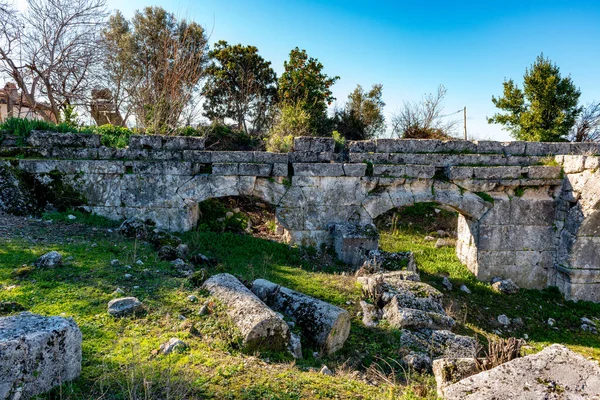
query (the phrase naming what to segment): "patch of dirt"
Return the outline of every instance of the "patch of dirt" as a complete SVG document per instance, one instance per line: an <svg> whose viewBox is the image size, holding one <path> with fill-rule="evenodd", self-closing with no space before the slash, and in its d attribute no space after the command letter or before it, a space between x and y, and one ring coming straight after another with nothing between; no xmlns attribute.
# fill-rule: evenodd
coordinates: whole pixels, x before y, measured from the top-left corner
<svg viewBox="0 0 600 400"><path fill-rule="evenodd" d="M75 222L71 223L64 223L52 221L45 221L38 218L30 217L16 216L0 212L0 239L8 239L15 238L24 239L31 243L72 243L99 237L108 237L117 233L107 228L99 228Z"/></svg>

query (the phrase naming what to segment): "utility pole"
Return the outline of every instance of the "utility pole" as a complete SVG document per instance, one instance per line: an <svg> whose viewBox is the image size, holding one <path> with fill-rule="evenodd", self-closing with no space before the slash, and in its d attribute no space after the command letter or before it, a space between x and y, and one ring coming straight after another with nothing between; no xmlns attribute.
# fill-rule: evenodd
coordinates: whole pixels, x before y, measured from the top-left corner
<svg viewBox="0 0 600 400"><path fill-rule="evenodd" d="M464 110L464 140L467 140L467 110L465 105L463 112Z"/></svg>

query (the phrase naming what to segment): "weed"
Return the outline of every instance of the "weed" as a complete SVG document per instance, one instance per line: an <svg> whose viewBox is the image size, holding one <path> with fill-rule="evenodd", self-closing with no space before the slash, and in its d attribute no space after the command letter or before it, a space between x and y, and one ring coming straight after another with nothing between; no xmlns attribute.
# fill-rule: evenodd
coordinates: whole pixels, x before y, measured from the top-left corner
<svg viewBox="0 0 600 400"><path fill-rule="evenodd" d="M492 203L494 203L494 199L492 196L485 192L476 192L474 193L485 201Z"/></svg>
<svg viewBox="0 0 600 400"><path fill-rule="evenodd" d="M514 189L514 195L517 197L522 197L525 192L526 188L521 186Z"/></svg>

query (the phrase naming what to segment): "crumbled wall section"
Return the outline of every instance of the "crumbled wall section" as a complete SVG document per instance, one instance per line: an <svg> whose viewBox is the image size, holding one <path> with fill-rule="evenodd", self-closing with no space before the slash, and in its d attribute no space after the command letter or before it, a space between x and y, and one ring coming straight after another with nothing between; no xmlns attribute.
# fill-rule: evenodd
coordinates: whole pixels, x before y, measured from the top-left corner
<svg viewBox="0 0 600 400"><path fill-rule="evenodd" d="M569 298L600 300L597 288L600 283L600 239L596 234L600 215L595 214L598 205L594 201L600 197L600 176L597 172L598 158L589 154L600 154L600 145L593 143L559 143L382 139L365 141L348 141L342 152L336 152L333 138L295 137L293 152L284 154L255 151L206 151L203 138L164 136L131 136L129 148L115 149L101 146L100 138L94 135L33 132L23 148L8 136L0 148L0 155L14 166L32 174L42 183L52 171L59 171L64 182L82 193L89 211L114 219L130 217L152 218L161 227L175 231L192 230L198 218L198 203L209 198L245 195L254 196L276 206L276 215L290 242L310 245L331 244L331 226L338 224L366 225L390 209L420 202L437 202L459 212L457 256L480 280L496 277L510 278L522 287L539 288L556 284Z"/></svg>

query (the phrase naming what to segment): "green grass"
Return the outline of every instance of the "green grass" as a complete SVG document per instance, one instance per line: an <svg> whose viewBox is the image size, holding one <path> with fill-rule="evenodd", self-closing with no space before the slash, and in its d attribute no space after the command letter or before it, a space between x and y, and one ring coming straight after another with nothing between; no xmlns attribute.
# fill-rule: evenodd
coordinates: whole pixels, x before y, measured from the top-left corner
<svg viewBox="0 0 600 400"><path fill-rule="evenodd" d="M430 375L405 374L399 367L390 378L390 382L372 386L356 379L352 371L382 370L385 375L394 372L388 367L403 355L399 331L382 324L376 328L365 328L356 315L361 294L353 277L339 273L345 269L341 265L321 263L313 250L290 247L284 244L233 233L189 232L180 236L194 254L200 252L219 261L210 273L228 272L250 281L260 276L348 309L353 317L350 337L341 352L317 360L309 347L304 349L304 359L295 361L285 353L247 354L241 351L239 338L220 305L214 302L208 303L212 313L201 317L197 311L209 297L186 279L178 276L169 263L160 261L152 247L108 232L116 224L103 218L71 210L65 213L44 214L44 219L53 219L53 225L80 232L69 236L35 235L10 239L0 238L0 285L16 288L0 291L0 301L14 301L35 314L72 316L83 332L83 371L81 377L41 398L82 399L131 399L134 393L141 398L298 399L302 398L379 399L435 399L435 383ZM564 343L585 355L600 359L600 337L579 331L579 317L600 316L600 304L566 302L556 291L523 290L512 296L498 294L486 283L479 282L457 259L452 248L435 249L432 243L422 241L426 231L400 225L392 232L381 232L381 247L388 251L413 251L423 279L441 290L441 275L448 275L457 288L463 282L473 291L470 295L456 290L445 295L445 305L457 320L459 333L490 336L497 327L493 321L499 314L524 318L524 329L503 332L505 336L529 335L530 352L553 342ZM106 314L106 306L117 286L143 301L149 313L142 317L115 319ZM37 257L51 250L57 250L68 260L64 266L53 270L23 269L23 265L31 266ZM172 337L182 338L190 349L167 356L156 354L159 345ZM335 377L326 377L310 370L325 365L338 372ZM429 205L408 210L417 219L420 213L432 218ZM545 322L549 318L556 319L558 330L550 329ZM132 267L112 266L110 261L115 258ZM186 297L192 293L199 297L198 303L190 303ZM130 281L123 276L129 272L135 277ZM68 214L76 215L76 220L65 219ZM144 390L144 381L153 383Z"/></svg>

